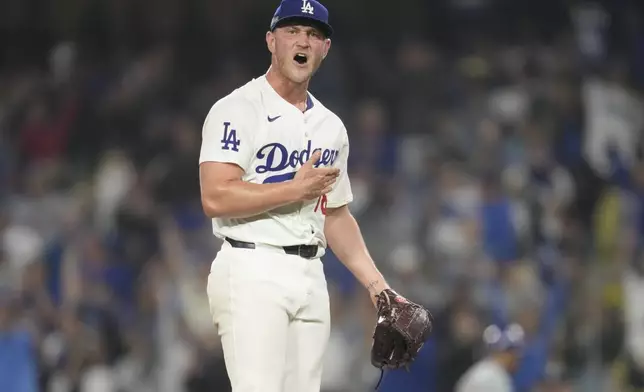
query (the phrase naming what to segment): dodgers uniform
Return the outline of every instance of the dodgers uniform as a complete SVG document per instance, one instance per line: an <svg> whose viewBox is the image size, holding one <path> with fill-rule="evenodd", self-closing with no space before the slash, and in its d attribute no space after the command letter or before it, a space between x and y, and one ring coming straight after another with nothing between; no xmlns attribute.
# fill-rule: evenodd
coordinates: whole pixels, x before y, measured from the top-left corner
<svg viewBox="0 0 644 392"><path fill-rule="evenodd" d="M272 392L319 392L323 358L330 331L329 298L321 260L326 246L324 227L326 209L343 206L353 200L347 169L349 145L346 129L341 120L309 93L304 113L285 100L268 84L265 75L251 81L217 102L211 109L204 123L200 162L223 162L235 164L244 170L243 181L260 184L290 181L315 150L321 150L321 157L316 166L339 168L341 172L331 192L315 200L288 205L248 219L213 219L213 232L225 241L212 264L207 289L212 315L221 337L227 369L235 392L253 391Z"/></svg>

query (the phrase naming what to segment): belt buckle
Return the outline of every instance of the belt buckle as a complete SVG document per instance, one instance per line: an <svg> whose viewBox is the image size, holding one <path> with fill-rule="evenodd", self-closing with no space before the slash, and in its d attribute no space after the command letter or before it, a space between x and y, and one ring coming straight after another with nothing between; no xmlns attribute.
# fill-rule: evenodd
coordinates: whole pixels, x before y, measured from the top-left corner
<svg viewBox="0 0 644 392"><path fill-rule="evenodd" d="M301 257L305 258L310 259L314 258L317 254L317 246L309 246L302 245L298 246L298 255Z"/></svg>

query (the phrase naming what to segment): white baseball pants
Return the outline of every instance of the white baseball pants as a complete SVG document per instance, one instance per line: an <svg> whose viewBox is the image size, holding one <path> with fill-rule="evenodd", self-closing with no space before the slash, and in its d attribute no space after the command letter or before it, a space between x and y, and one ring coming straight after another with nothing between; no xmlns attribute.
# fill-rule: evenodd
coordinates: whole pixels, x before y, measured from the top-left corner
<svg viewBox="0 0 644 392"><path fill-rule="evenodd" d="M320 392L323 359L330 332L330 320L329 297L321 259L308 259L286 254L278 249L244 249L234 248L225 242L212 264L207 289L212 317L221 338L225 361L233 392Z"/></svg>

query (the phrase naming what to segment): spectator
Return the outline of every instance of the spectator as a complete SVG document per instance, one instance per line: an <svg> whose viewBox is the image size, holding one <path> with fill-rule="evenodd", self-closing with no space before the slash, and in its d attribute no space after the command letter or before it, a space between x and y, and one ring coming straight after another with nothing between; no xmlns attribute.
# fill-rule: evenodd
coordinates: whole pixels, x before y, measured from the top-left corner
<svg viewBox="0 0 644 392"><path fill-rule="evenodd" d="M39 390L38 381L38 370L35 341L29 330L22 319L19 304L16 300L15 292L8 291L5 287L0 294L0 389L7 391L26 392L35 392Z"/></svg>

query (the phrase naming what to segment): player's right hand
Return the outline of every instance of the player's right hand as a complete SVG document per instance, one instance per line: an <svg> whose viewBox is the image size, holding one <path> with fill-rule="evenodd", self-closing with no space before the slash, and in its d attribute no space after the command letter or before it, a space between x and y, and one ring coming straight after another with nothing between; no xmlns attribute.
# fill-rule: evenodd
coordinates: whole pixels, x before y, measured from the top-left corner
<svg viewBox="0 0 644 392"><path fill-rule="evenodd" d="M319 160L321 155L320 151L316 151L312 155L310 159L299 169L294 178L294 182L296 183L301 200L312 200L330 192L340 172L339 168L325 167L314 168L314 164Z"/></svg>

